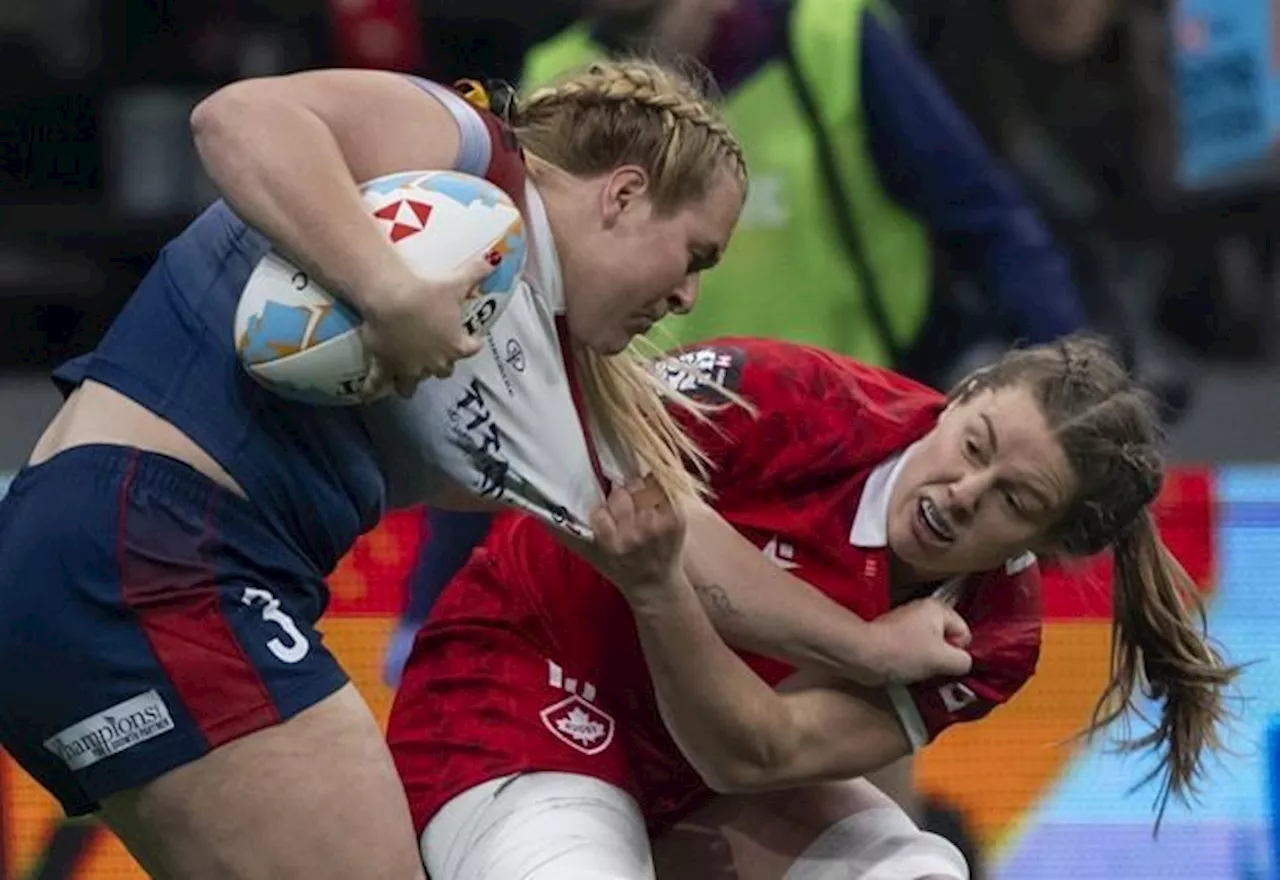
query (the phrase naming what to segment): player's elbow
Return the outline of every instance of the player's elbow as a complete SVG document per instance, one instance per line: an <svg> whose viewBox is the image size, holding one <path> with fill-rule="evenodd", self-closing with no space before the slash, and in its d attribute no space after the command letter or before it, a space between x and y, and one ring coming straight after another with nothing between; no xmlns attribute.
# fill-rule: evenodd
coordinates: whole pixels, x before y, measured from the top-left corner
<svg viewBox="0 0 1280 880"><path fill-rule="evenodd" d="M273 126L286 125L297 108L283 93L283 77L266 77L239 81L219 89L199 102L188 117L191 134L198 151L207 164L212 160L216 165L235 160L259 144L262 138L270 138Z"/></svg>
<svg viewBox="0 0 1280 880"><path fill-rule="evenodd" d="M744 762L730 764L710 770L700 770L700 774L707 787L718 794L729 795L739 795L755 793L780 787L779 783L773 782L773 774L761 766Z"/></svg>
<svg viewBox="0 0 1280 880"><path fill-rule="evenodd" d="M253 104L256 80L248 80L234 83L217 90L200 101L192 111L189 121L192 133L197 145L224 131L237 125L237 118L242 121L247 108Z"/></svg>
<svg viewBox="0 0 1280 880"><path fill-rule="evenodd" d="M788 739L779 737L759 736L745 744L745 748L720 750L715 753L714 760L700 762L695 765L707 787L720 794L747 794L784 787L792 780L794 763Z"/></svg>

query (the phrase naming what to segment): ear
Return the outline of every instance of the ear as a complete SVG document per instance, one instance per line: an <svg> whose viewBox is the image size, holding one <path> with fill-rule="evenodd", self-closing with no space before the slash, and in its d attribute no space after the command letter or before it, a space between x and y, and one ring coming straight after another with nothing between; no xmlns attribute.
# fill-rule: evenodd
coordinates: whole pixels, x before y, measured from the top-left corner
<svg viewBox="0 0 1280 880"><path fill-rule="evenodd" d="M616 224L626 213L635 211L647 197L650 187L650 176L644 169L635 165L624 165L614 169L604 180L604 185L601 191L602 213L606 228Z"/></svg>

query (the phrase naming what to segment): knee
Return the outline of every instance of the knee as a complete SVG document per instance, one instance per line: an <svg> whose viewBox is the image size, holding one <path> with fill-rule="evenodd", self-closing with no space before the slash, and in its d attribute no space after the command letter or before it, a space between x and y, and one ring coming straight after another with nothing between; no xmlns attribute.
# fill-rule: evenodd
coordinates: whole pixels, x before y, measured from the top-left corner
<svg viewBox="0 0 1280 880"><path fill-rule="evenodd" d="M970 872L965 858L954 845L941 836L921 830L897 807L868 810L849 816L827 829L794 863L784 880L843 880L850 877L858 877L864 880L969 880Z"/></svg>

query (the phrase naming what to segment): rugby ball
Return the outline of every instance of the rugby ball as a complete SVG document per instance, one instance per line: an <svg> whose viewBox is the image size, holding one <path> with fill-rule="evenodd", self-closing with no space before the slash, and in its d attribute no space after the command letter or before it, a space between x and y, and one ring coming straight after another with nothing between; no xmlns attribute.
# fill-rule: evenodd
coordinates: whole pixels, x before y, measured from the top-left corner
<svg viewBox="0 0 1280 880"><path fill-rule="evenodd" d="M482 281L464 308L464 326L475 336L485 333L514 296L526 257L526 228L517 206L499 187L481 178L450 171L400 173L379 178L360 187L372 223L377 224L412 269L434 276L447 272L477 254L496 253L500 258L493 272ZM241 364L253 378L281 396L300 402L324 405L347 405L360 403L360 392L371 364L359 333L361 318L357 311L329 292L281 254L271 250L259 261L242 291L234 320L234 341Z"/></svg>

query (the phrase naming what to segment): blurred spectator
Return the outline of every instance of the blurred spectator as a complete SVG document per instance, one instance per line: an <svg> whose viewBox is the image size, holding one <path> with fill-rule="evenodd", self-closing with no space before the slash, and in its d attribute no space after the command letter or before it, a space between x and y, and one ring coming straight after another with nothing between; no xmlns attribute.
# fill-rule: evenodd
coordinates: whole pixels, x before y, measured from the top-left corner
<svg viewBox="0 0 1280 880"><path fill-rule="evenodd" d="M514 82L519 78L525 54L533 45L552 36L576 18L582 6L581 0L469 0L465 3L454 0L420 0L425 23L427 51L426 75L444 82L451 82L461 78L486 78Z"/></svg>
<svg viewBox="0 0 1280 880"><path fill-rule="evenodd" d="M1033 212L928 71L872 5L858 0L806 0L791 3L745 0L606 0L595 7L595 16L532 51L524 85L534 85L603 52L637 48L700 55L725 93L728 118L744 143L753 179L748 205L733 244L721 265L703 281L704 296L694 314L669 326L682 342L732 332L783 337L816 344L875 363L889 364L940 384L951 362L980 334L1006 320L1009 336L1041 341L1079 327L1083 318L1066 262ZM951 278L973 279L974 317L957 333L964 314L955 301ZM779 296L794 291L780 309Z"/></svg>
<svg viewBox="0 0 1280 880"><path fill-rule="evenodd" d="M1174 129L1169 54L1169 26L1162 3L1105 0L897 0L918 48L994 152L1008 162L1070 253L1093 323L1123 345L1140 373L1164 401L1171 417L1188 404L1188 366L1155 333L1156 302L1171 277L1167 234L1179 194L1175 179L1177 135Z"/></svg>

